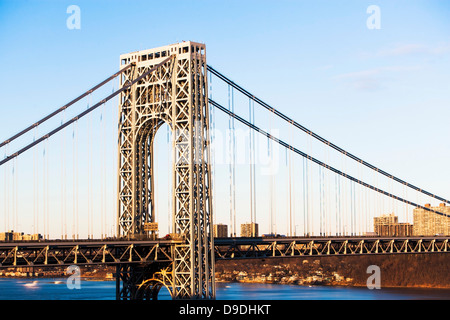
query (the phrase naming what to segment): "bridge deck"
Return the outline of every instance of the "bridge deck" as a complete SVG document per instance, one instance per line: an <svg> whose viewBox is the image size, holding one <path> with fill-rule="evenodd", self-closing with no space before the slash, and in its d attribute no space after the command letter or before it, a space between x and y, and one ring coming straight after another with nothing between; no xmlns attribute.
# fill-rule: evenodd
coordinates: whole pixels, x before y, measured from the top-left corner
<svg viewBox="0 0 450 320"><path fill-rule="evenodd" d="M261 237L247 238L216 238L214 242L216 259L238 259L284 257L343 255L420 253L429 253L450 252L448 243L450 238L437 236L435 237L281 237L265 238ZM34 266L65 266L70 265L138 263L165 262L172 261L173 246L181 241L165 240L146 241L140 240L53 240L51 241L27 242L0 242L0 268Z"/></svg>
<svg viewBox="0 0 450 320"><path fill-rule="evenodd" d="M277 238L224 238L215 240L216 258L221 259L237 259L281 257L288 257L330 255L350 255L373 254L421 253L449 252L448 242L450 237L306 237L281 237Z"/></svg>
<svg viewBox="0 0 450 320"><path fill-rule="evenodd" d="M77 264L107 264L130 263L146 263L154 261L171 261L171 248L175 241L168 240L146 241L113 240L107 241L103 240L84 240L68 241L54 240L52 241L26 242L0 242L0 267L23 266L61 266Z"/></svg>

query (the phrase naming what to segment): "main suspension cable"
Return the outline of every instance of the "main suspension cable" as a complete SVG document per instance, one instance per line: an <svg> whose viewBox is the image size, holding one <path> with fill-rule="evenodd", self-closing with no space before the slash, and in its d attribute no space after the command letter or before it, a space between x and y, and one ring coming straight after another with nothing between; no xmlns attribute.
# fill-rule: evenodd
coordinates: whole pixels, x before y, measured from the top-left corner
<svg viewBox="0 0 450 320"><path fill-rule="evenodd" d="M363 186L378 192L387 196L391 198L402 202L443 216L450 217L450 215L445 214L445 213L433 210L427 207L423 206L402 198L366 183L347 174L305 153L283 141L266 132L253 124L250 123L244 119L228 110L213 100L209 99L209 103L210 103L220 110L242 123L246 125L286 148L329 170L346 178L353 182L357 183Z"/></svg>
<svg viewBox="0 0 450 320"><path fill-rule="evenodd" d="M334 149L348 157L381 174L395 181L424 194L431 197L444 202L450 204L450 200L443 198L416 186L405 181L367 162L345 150L341 148L329 141L313 132L295 121L277 110L266 103L252 94L229 79L210 66L208 64L207 68L210 72L228 84L232 86L243 94L252 99L265 108L279 117L286 121L330 147Z"/></svg>
<svg viewBox="0 0 450 320"><path fill-rule="evenodd" d="M120 89L114 92L102 100L65 123L50 132L38 139L24 147L15 153L8 156L4 159L0 161L0 166L4 164L18 156L48 138L60 131L91 112L96 109L103 104L122 92L128 89L137 82L147 76L174 57L174 55L172 55L147 71L140 76L133 80L129 82L129 84L124 86Z"/></svg>
<svg viewBox="0 0 450 320"><path fill-rule="evenodd" d="M6 140L0 143L0 148L14 140L36 127L48 120L54 116L65 110L72 105L99 88L113 79L128 69L133 65L130 64L103 81L97 85L93 87L65 105L59 108L53 112L23 130Z"/></svg>

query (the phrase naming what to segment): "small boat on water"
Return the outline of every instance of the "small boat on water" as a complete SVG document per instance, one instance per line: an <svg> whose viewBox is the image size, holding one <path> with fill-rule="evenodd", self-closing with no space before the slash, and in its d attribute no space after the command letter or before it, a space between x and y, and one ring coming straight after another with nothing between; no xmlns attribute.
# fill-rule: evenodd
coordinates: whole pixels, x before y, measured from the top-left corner
<svg viewBox="0 0 450 320"><path fill-rule="evenodd" d="M37 285L38 281L32 281L34 282L25 283L24 285L28 287L33 287Z"/></svg>

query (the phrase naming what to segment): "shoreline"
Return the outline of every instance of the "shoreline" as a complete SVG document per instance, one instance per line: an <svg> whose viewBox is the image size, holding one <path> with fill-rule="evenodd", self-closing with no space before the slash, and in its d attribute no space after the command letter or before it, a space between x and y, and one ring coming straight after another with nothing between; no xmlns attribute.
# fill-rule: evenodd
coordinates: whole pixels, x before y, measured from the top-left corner
<svg viewBox="0 0 450 320"><path fill-rule="evenodd" d="M216 280L216 283L229 283L252 284L256 284L279 285L297 286L306 287L336 287L359 288L367 288L367 286L362 284L343 284L335 283L331 284L323 283L313 283L303 284L289 283L271 282L267 282L247 280L236 280L232 281L222 280ZM450 290L450 286L442 286L420 285L411 285L403 286L389 285L385 285L381 284L381 288L400 289L431 289Z"/></svg>
<svg viewBox="0 0 450 320"><path fill-rule="evenodd" d="M224 284L228 283L251 284L284 285L290 286L307 287L324 287L347 288L358 288L363 289L368 287L366 285L358 284L350 284L352 285L344 284L297 284L279 283L273 282L271 283L267 282L245 281L221 281L219 280L215 282ZM415 285L407 286L403 286L385 285L381 284L381 290L384 289L419 289L442 290L450 290L450 287L447 286L443 287L428 286L422 285L417 286Z"/></svg>
<svg viewBox="0 0 450 320"><path fill-rule="evenodd" d="M237 283L238 284L251 284L274 285L282 285L304 287L325 287L348 288L366 288L366 285L358 284L320 283L309 283L305 284L287 283L261 281L245 280L235 280L229 281L220 279L215 281L216 283L227 284ZM443 290L450 290L450 287L446 286L436 287L438 286L422 285L411 285L405 286L385 285L381 284L381 289L385 288L390 289L420 289ZM18 276L0 276L0 280L4 279L8 279L27 280L34 281L42 279L50 280L54 279L56 283L57 282L62 282L68 279L69 276L28 277ZM85 276L81 276L80 279L84 281L104 282L108 282L117 281L113 278L95 277Z"/></svg>

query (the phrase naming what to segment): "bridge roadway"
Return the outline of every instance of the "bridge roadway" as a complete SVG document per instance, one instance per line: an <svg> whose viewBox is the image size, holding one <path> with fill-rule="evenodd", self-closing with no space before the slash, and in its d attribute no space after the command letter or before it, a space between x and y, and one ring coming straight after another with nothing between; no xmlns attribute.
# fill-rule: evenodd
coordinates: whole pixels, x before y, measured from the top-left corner
<svg viewBox="0 0 450 320"><path fill-rule="evenodd" d="M216 259L238 259L309 256L345 255L382 254L421 253L430 253L449 252L449 236L421 237L374 237L348 236L336 237L258 237L246 238L242 237L230 238L215 238L214 242ZM112 265L136 263L171 262L175 245L182 241L166 240L124 240L111 239L107 240L50 240L29 242L25 241L7 242L0 242L0 268L23 267L43 267L77 265L106 264Z"/></svg>

